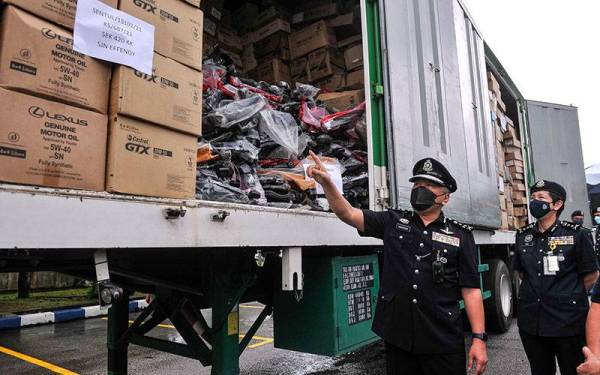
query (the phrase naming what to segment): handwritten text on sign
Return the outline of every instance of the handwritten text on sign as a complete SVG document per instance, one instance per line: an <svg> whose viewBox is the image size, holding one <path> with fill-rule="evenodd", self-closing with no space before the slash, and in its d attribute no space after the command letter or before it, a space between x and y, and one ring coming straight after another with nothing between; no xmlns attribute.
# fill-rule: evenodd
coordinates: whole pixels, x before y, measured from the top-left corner
<svg viewBox="0 0 600 375"><path fill-rule="evenodd" d="M79 52L93 57L129 66L147 74L152 74L154 41L154 26L126 13L115 9L97 0L78 0L74 32L74 49Z"/></svg>

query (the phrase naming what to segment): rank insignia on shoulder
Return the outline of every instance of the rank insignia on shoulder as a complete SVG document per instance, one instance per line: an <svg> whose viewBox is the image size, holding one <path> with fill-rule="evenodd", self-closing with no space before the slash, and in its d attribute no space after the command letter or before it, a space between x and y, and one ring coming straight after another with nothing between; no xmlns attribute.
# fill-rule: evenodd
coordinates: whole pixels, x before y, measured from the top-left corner
<svg viewBox="0 0 600 375"><path fill-rule="evenodd" d="M451 220L454 224L468 231L472 231L473 229L473 227L462 223L455 220Z"/></svg>
<svg viewBox="0 0 600 375"><path fill-rule="evenodd" d="M403 224L409 224L409 220L405 218L401 218L399 221Z"/></svg>
<svg viewBox="0 0 600 375"><path fill-rule="evenodd" d="M564 227L575 230L579 230L581 227L581 225L572 223L573 222L565 221L561 221L561 225Z"/></svg>
<svg viewBox="0 0 600 375"><path fill-rule="evenodd" d="M517 233L521 234L527 231L528 230L532 229L534 227L535 223L531 223L524 227L523 227L517 231Z"/></svg>

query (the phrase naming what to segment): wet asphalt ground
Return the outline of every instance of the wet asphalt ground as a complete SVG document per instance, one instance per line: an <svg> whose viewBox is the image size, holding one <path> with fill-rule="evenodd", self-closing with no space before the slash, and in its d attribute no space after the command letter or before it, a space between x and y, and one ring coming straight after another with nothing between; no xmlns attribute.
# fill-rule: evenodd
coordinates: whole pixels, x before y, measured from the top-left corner
<svg viewBox="0 0 600 375"><path fill-rule="evenodd" d="M0 374L21 374L25 375L58 373L63 374L106 374L106 318L97 318L0 332ZM273 345L273 322L268 318L240 359L241 374L254 375L306 375L385 374L385 367L383 345L379 343L373 344L355 353L336 358L331 358L276 349ZM205 368L193 360L130 345L129 350L129 373L149 375L180 374L210 374L210 368ZM502 335L492 335L488 344L489 364L486 374L493 375L529 375L527 361L521 345L515 323L509 332ZM240 307L240 333L244 333L260 313L261 306L257 304L245 304ZM181 336L166 322L150 334L156 337L182 342ZM135 318L136 314L132 314L131 319Z"/></svg>

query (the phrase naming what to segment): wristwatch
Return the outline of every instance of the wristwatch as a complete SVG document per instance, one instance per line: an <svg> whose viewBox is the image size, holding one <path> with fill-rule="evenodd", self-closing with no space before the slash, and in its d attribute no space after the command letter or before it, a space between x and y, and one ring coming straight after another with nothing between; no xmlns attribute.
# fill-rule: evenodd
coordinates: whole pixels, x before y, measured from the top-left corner
<svg viewBox="0 0 600 375"><path fill-rule="evenodd" d="M486 342L488 341L488 337L487 333L483 332L484 333L472 333L472 338L474 339L478 339L484 342Z"/></svg>

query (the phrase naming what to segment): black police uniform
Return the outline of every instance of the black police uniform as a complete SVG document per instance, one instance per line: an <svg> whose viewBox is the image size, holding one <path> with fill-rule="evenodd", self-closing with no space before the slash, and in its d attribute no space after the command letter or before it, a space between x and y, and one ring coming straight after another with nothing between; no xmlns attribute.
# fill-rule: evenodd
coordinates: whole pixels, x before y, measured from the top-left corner
<svg viewBox="0 0 600 375"><path fill-rule="evenodd" d="M514 269L523 274L518 303L518 324L522 342L530 363L532 375L556 374L555 356L558 360L562 375L576 374L576 367L584 360L581 350L585 343L585 322L589 306L587 292L582 281L584 275L595 272L598 268L589 231L582 230L580 226L566 221L557 221L549 229L541 233L536 222L518 230L516 241L516 252L513 265ZM552 191L554 184L546 180L544 190ZM558 262L558 272L554 269Z"/></svg>
<svg viewBox="0 0 600 375"><path fill-rule="evenodd" d="M363 210L365 231L360 235L381 238L384 243L384 259L380 290L372 330L385 340L388 374L462 375L466 373L465 347L462 321L458 302L461 298L461 288L479 288L478 257L476 247L470 227L441 215L437 220L426 226L414 211L394 210L379 212ZM433 172L439 172L438 164L432 158ZM447 171L438 175L445 181ZM450 190L456 190L450 181ZM413 171L414 175L424 176Z"/></svg>
<svg viewBox="0 0 600 375"><path fill-rule="evenodd" d="M594 288L594 291L592 295L591 300L593 303L597 303L600 304L600 279L596 284Z"/></svg>

